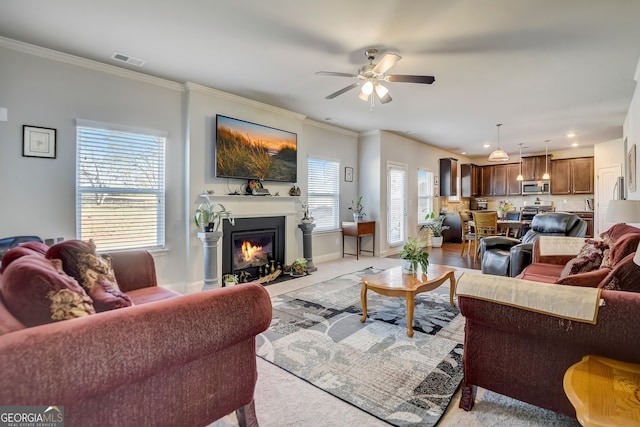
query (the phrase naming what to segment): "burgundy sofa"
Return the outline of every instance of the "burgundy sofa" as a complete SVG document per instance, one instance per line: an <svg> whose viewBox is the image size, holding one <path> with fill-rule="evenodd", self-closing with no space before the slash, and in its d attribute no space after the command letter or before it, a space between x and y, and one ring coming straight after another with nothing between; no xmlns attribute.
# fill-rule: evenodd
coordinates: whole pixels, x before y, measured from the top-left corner
<svg viewBox="0 0 640 427"><path fill-rule="evenodd" d="M471 411L477 386L544 408L575 417L575 411L563 391L563 377L566 370L587 355L598 355L625 362L640 363L640 328L636 327L640 308L640 268L631 261L640 237L638 228L618 224L601 236L612 245L607 266L588 272L572 274L564 278L559 277L563 268L575 255L543 256L534 245L534 263L525 269L520 278L505 279L526 287L532 281L584 287L600 287L603 306L599 307L596 325L565 319L488 300L458 295L459 309L466 319L463 362L464 376L460 407ZM559 303L570 305L573 301L567 300Z"/></svg>
<svg viewBox="0 0 640 427"><path fill-rule="evenodd" d="M67 426L204 426L236 410L241 425L257 426L253 398L257 378L255 337L269 326L272 314L269 295L261 285L251 284L213 290L184 296L157 286L154 262L150 254L141 250L111 254L113 269L121 290L134 302L133 306L26 328L7 308L0 298L0 368L3 386L0 390L0 402L4 405L64 405L64 420Z"/></svg>

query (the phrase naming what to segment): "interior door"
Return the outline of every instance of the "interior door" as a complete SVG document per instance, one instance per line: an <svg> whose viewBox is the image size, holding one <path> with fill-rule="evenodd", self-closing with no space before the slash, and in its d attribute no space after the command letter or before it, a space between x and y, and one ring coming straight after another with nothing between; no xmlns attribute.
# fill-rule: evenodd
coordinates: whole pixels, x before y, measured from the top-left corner
<svg viewBox="0 0 640 427"><path fill-rule="evenodd" d="M595 196L595 215L596 221L594 233L594 236L598 236L602 232L610 228L613 224L605 220L609 202L614 198L614 188L618 177L622 175L621 169L620 165L599 168L597 174L597 186Z"/></svg>

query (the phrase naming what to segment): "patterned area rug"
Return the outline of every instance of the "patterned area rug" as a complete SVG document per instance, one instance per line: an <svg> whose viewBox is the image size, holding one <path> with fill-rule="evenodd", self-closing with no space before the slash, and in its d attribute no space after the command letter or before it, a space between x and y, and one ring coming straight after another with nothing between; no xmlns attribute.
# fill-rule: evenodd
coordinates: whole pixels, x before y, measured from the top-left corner
<svg viewBox="0 0 640 427"><path fill-rule="evenodd" d="M448 289L444 288L420 294L416 298L414 317L414 338L407 338L405 307L404 298L382 296L370 291L367 298L369 317L365 323L361 323L360 278L381 271L370 268L342 276L273 298L273 321L271 327L257 338L257 346L259 356L343 400L393 425L400 426L434 426L445 411L462 378L462 343L460 330L463 322L457 308L449 305Z"/></svg>

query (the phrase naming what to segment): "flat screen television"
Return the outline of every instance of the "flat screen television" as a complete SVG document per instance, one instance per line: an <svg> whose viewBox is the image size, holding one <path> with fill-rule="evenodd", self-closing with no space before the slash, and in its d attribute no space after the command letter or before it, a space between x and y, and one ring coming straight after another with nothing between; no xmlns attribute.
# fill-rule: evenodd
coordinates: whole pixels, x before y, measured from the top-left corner
<svg viewBox="0 0 640 427"><path fill-rule="evenodd" d="M216 137L215 152L216 162L215 173L216 177L238 178L245 179L257 179L267 181L297 182L297 134L220 115L216 115Z"/></svg>

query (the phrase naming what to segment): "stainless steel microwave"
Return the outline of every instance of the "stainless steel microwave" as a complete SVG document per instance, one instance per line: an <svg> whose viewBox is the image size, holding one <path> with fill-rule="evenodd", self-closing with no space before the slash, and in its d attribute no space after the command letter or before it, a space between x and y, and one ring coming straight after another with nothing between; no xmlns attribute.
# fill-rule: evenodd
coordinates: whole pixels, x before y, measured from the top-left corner
<svg viewBox="0 0 640 427"><path fill-rule="evenodd" d="M522 195L533 195L550 194L550 183L547 179L543 181L523 181L522 186Z"/></svg>

